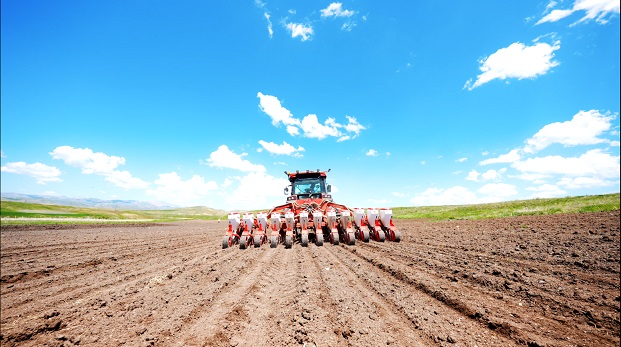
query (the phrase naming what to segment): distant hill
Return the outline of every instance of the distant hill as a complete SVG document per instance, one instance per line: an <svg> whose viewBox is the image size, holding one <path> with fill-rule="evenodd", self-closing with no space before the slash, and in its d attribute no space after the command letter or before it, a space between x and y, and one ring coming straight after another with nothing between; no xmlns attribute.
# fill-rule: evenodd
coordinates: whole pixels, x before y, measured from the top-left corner
<svg viewBox="0 0 621 347"><path fill-rule="evenodd" d="M115 200L105 200L93 198L78 198L61 196L43 195L37 195L13 193L1 193L0 196L2 201L7 201L24 202L40 204L57 205L94 208L101 208L123 210L166 210L180 208L178 206L158 201Z"/></svg>

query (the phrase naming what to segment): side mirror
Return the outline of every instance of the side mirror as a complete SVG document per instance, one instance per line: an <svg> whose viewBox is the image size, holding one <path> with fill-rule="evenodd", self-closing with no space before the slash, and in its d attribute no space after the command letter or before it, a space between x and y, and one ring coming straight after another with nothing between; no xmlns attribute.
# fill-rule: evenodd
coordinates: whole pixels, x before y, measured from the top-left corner
<svg viewBox="0 0 621 347"><path fill-rule="evenodd" d="M289 189L290 188L286 187L284 189L284 195L289 195Z"/></svg>
<svg viewBox="0 0 621 347"><path fill-rule="evenodd" d="M326 187L327 192L330 193L331 191L331 185L328 184Z"/></svg>

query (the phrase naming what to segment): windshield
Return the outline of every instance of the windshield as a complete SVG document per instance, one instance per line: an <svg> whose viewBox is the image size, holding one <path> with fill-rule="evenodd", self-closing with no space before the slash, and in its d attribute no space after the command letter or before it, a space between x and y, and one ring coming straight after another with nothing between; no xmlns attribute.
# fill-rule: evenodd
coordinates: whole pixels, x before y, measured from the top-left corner
<svg viewBox="0 0 621 347"><path fill-rule="evenodd" d="M297 195L314 194L318 194L325 193L325 181L320 178L305 178L301 179L297 179L293 184L293 194Z"/></svg>

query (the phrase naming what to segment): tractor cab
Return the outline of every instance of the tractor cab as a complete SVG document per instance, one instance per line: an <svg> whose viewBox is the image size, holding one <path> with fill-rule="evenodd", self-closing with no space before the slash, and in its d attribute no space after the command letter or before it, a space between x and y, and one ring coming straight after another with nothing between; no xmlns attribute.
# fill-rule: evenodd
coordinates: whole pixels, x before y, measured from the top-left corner
<svg viewBox="0 0 621 347"><path fill-rule="evenodd" d="M326 172L314 171L308 171L302 172L296 171L295 173L285 172L288 175L291 185L285 188L284 193L285 195L289 195L289 188L291 188L291 195L287 197L287 201L312 198L315 199L327 199L331 201L331 186L326 183Z"/></svg>

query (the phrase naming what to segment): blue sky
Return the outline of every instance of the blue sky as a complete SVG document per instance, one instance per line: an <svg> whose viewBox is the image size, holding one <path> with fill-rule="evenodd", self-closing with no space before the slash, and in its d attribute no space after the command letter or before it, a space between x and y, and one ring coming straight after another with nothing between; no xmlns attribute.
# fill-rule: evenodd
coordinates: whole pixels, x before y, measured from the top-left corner
<svg viewBox="0 0 621 347"><path fill-rule="evenodd" d="M285 171L328 169L335 201L354 207L383 207L479 203L522 199L610 193L619 192L619 75L620 49L619 0L535 1L341 1L28 1L2 0L1 55L1 192L170 202L181 206L203 205L228 210L261 209L284 203Z"/></svg>

